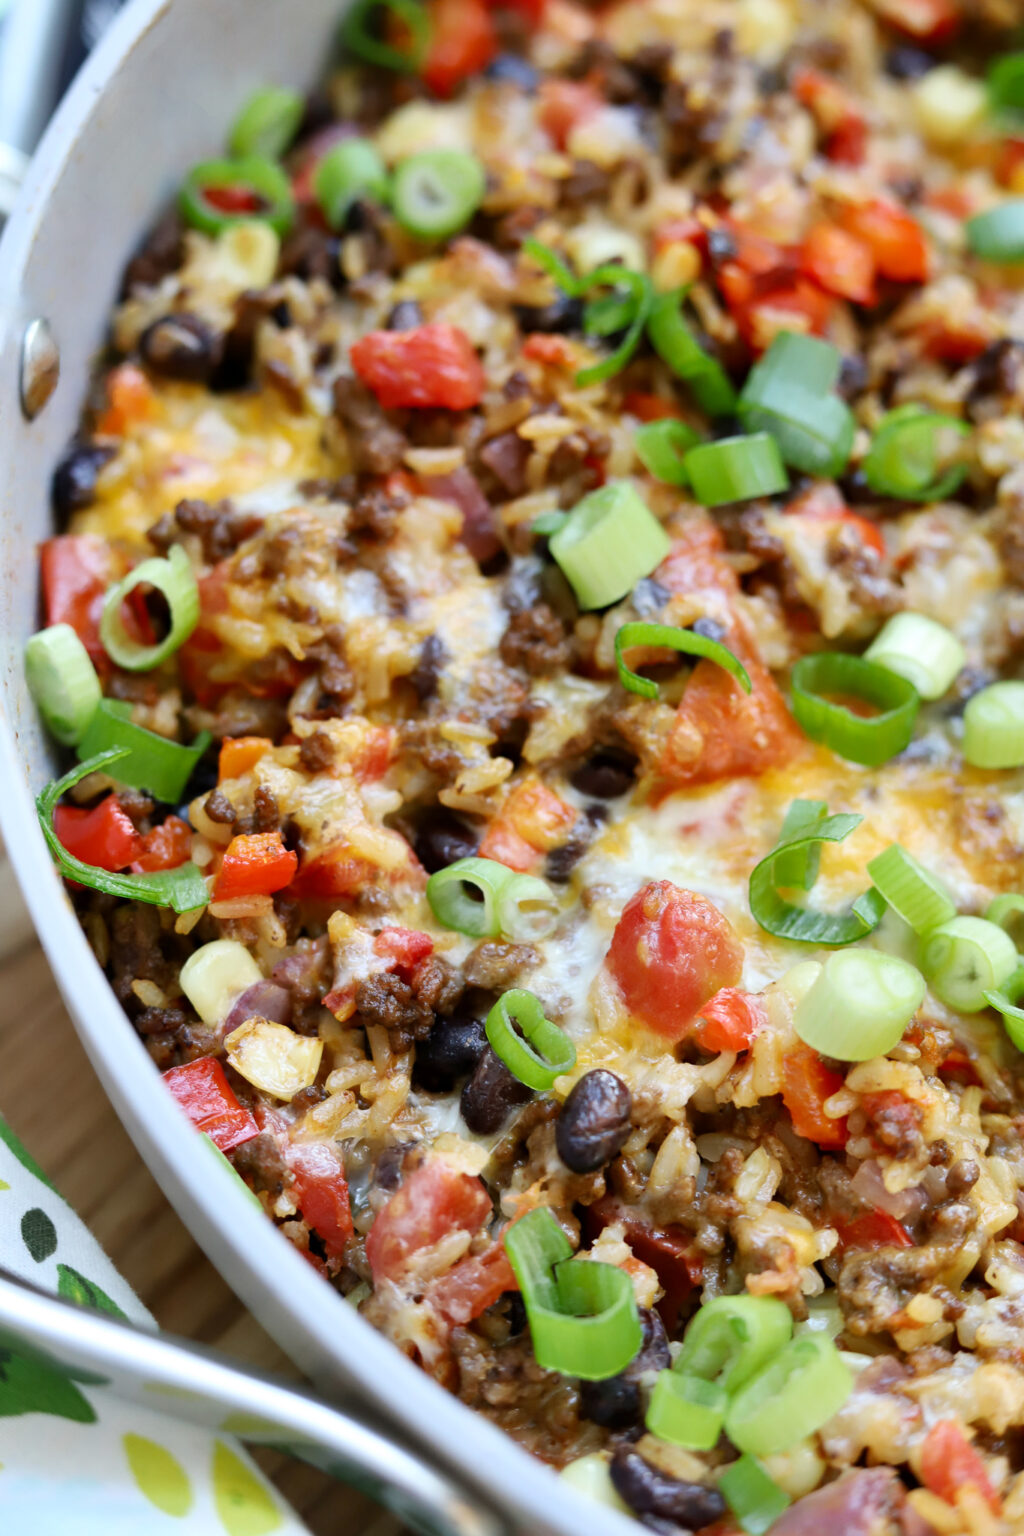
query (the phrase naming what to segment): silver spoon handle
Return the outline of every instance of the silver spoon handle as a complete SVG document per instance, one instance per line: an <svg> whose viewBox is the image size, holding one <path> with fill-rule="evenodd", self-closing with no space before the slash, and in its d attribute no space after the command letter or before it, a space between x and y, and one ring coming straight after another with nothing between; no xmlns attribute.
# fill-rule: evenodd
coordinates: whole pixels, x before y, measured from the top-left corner
<svg viewBox="0 0 1024 1536"><path fill-rule="evenodd" d="M426 1536L508 1536L508 1526L468 1490L380 1432L304 1390L242 1368L216 1352L179 1339L147 1331L0 1276L0 1341L10 1347L42 1351L64 1366L94 1372L116 1395L212 1430L233 1433L248 1441L278 1446L364 1492Z"/></svg>

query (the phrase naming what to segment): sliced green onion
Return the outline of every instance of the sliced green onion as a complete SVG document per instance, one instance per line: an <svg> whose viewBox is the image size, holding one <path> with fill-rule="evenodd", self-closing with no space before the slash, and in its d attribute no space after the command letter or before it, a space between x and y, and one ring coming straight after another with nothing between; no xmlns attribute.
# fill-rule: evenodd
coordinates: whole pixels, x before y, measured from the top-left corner
<svg viewBox="0 0 1024 1536"><path fill-rule="evenodd" d="M659 1373L654 1384L645 1420L647 1430L662 1439L690 1450L709 1450L716 1445L724 1421L727 1398L725 1392L715 1384L699 1377L687 1377L667 1368Z"/></svg>
<svg viewBox="0 0 1024 1536"><path fill-rule="evenodd" d="M539 514L530 525L530 532L536 536L549 537L557 532L568 522L569 514L561 511L550 511Z"/></svg>
<svg viewBox="0 0 1024 1536"><path fill-rule="evenodd" d="M805 1334L792 1340L732 1397L726 1417L726 1432L737 1448L754 1456L766 1456L786 1451L824 1425L849 1397L853 1382L852 1374L833 1343L822 1334Z"/></svg>
<svg viewBox="0 0 1024 1536"><path fill-rule="evenodd" d="M26 644L24 661L27 686L53 736L64 745L73 745L80 740L100 701L101 687L94 665L81 639L70 625L61 623L49 627L33 635Z"/></svg>
<svg viewBox="0 0 1024 1536"><path fill-rule="evenodd" d="M77 766L60 779L50 783L37 798L37 809L43 834L51 853L63 876L87 887L122 898L171 908L180 913L204 907L209 899L207 885L196 865L190 862L171 870L129 875L113 873L84 863L67 851L59 841L53 826L53 813L61 797L92 772L111 773L114 765L125 755L125 749L116 749L99 755Z"/></svg>
<svg viewBox="0 0 1024 1536"><path fill-rule="evenodd" d="M502 936L515 943L531 943L545 938L553 931L558 915L558 902L550 886L541 878L518 873L498 892L497 903L498 927Z"/></svg>
<svg viewBox="0 0 1024 1536"><path fill-rule="evenodd" d="M648 321L648 334L655 351L673 372L687 384L697 404L710 416L731 415L736 408L737 398L735 390L723 367L701 347L692 334L683 317L681 306L687 290L681 289L654 297Z"/></svg>
<svg viewBox="0 0 1024 1536"><path fill-rule="evenodd" d="M765 356L752 370L739 398L738 413L747 429L769 431L777 442L784 462L804 472L832 479L841 474L849 458L855 430L854 418L843 400L831 392L838 378L842 360L840 352L827 341L793 332L784 332L777 336Z"/></svg>
<svg viewBox="0 0 1024 1536"><path fill-rule="evenodd" d="M610 286L614 294L590 301L584 312L584 330L586 334L606 336L626 327L626 334L618 348L600 362L578 372L575 381L577 386L583 388L613 376L623 369L634 354L647 324L652 302L652 286L645 274L630 270L611 262L578 279L577 293L581 295L596 286Z"/></svg>
<svg viewBox="0 0 1024 1536"><path fill-rule="evenodd" d="M282 168L273 161L257 155L249 155L244 157L203 162L189 172L182 186L179 200L182 216L189 225L209 235L217 235L238 224L256 220L268 223L280 236L286 234L294 222L295 207L289 178ZM258 205L255 209L224 210L206 194L212 191L239 188L250 193Z"/></svg>
<svg viewBox="0 0 1024 1536"><path fill-rule="evenodd" d="M1020 965L1000 989L990 989L985 992L985 1002L1002 1014L1003 1024L1008 1036L1017 1049L1024 1052L1024 1009L1017 1006L1024 995L1024 965Z"/></svg>
<svg viewBox="0 0 1024 1536"><path fill-rule="evenodd" d="M929 933L923 942L922 967L932 989L940 999L952 1008L964 1013L973 1013L985 1008L987 992L1000 991L1016 969L1018 961L1016 946L1006 931L996 923L972 916L958 916Z"/></svg>
<svg viewBox="0 0 1024 1536"><path fill-rule="evenodd" d="M718 1480L717 1487L742 1528L750 1536L765 1536L791 1502L790 1498L753 1456L745 1454L724 1469Z"/></svg>
<svg viewBox="0 0 1024 1536"><path fill-rule="evenodd" d="M1024 111L1024 52L999 56L989 67L987 75L987 87L990 107L993 111L1016 115Z"/></svg>
<svg viewBox="0 0 1024 1536"><path fill-rule="evenodd" d="M605 608L624 597L640 579L650 574L671 550L671 540L632 484L625 481L612 481L583 498L572 511L567 522L550 538L550 551L572 587L581 609Z"/></svg>
<svg viewBox="0 0 1024 1536"><path fill-rule="evenodd" d="M787 488L789 482L775 439L766 431L746 436L729 437L693 448L687 453L684 464L696 499L704 505L711 507L774 494Z"/></svg>
<svg viewBox="0 0 1024 1536"><path fill-rule="evenodd" d="M572 1247L548 1207L539 1206L506 1228L503 1241L526 1307L535 1357L543 1368L587 1380L600 1380L620 1373L637 1354L643 1339L630 1276L613 1266L589 1260L572 1260Z"/></svg>
<svg viewBox="0 0 1024 1536"><path fill-rule="evenodd" d="M513 989L504 993L489 1011L485 1027L488 1041L495 1052L518 1080L536 1092L548 1091L558 1077L571 1070L576 1060L575 1047L564 1031L545 1017L540 1000L531 992L521 989Z"/></svg>
<svg viewBox="0 0 1024 1536"><path fill-rule="evenodd" d="M816 841L804 843L776 857L774 872L775 883L781 888L811 890L819 875L821 844ZM826 802L797 798L792 801L786 813L780 835L780 843L785 843L805 832L810 832L829 816Z"/></svg>
<svg viewBox="0 0 1024 1536"><path fill-rule="evenodd" d="M341 31L342 48L363 61L398 72L413 73L419 70L424 60L430 40L430 23L424 7L415 0L357 0L346 14ZM409 31L411 45L408 50L399 49L383 41L371 28L379 15L393 14Z"/></svg>
<svg viewBox="0 0 1024 1536"><path fill-rule="evenodd" d="M389 192L388 174L380 155L371 141L364 138L353 138L337 144L324 155L317 166L314 177L314 189L318 203L330 227L336 231L342 228L355 201L366 198L379 203L386 203Z"/></svg>
<svg viewBox="0 0 1024 1536"><path fill-rule="evenodd" d="M482 162L473 154L458 149L435 149L416 154L403 161L394 174L392 189L392 205L396 220L410 233L422 240L443 240L455 234L468 223L482 202L486 186L486 173Z"/></svg>
<svg viewBox="0 0 1024 1536"><path fill-rule="evenodd" d="M1011 932L1011 924L1015 918L1024 913L1024 895L1013 893L1004 893L992 899L984 915L985 919Z"/></svg>
<svg viewBox="0 0 1024 1536"><path fill-rule="evenodd" d="M956 907L946 888L908 853L899 843L893 843L868 863L867 871L877 889L888 904L919 936L955 917Z"/></svg>
<svg viewBox="0 0 1024 1536"><path fill-rule="evenodd" d="M188 748L133 723L131 704L117 700L103 699L96 710L78 748L80 761L113 748L126 748L128 755L120 761L116 774L112 775L119 783L148 792L164 803L177 804L181 800L187 783L212 738L204 730Z"/></svg>
<svg viewBox="0 0 1024 1536"><path fill-rule="evenodd" d="M959 639L945 626L922 614L903 612L889 618L864 655L865 660L885 668L909 681L923 699L934 700L945 694L966 662L966 653Z"/></svg>
<svg viewBox="0 0 1024 1536"><path fill-rule="evenodd" d="M964 713L963 755L968 764L983 769L1001 769L1021 766L1024 762L1024 682L1008 680L992 684L972 696L967 703Z"/></svg>
<svg viewBox="0 0 1024 1536"><path fill-rule="evenodd" d="M151 558L140 563L122 580L110 588L105 597L99 627L100 639L107 653L116 664L128 670L137 671L151 670L162 663L182 645L196 627L201 612L198 585L187 556L179 544L170 549L168 558ZM124 625L121 610L123 602L135 588L145 583L163 594L169 610L170 625L165 638L153 646L143 646L130 637Z"/></svg>
<svg viewBox="0 0 1024 1536"><path fill-rule="evenodd" d="M868 486L877 494L908 501L927 502L942 500L953 494L966 476L967 465L955 460L960 442L969 432L967 425L958 419L910 404L888 412L879 423L862 467Z"/></svg>
<svg viewBox="0 0 1024 1536"><path fill-rule="evenodd" d="M858 946L828 955L816 980L796 1005L792 1024L799 1038L821 1054L842 1061L862 1061L885 1055L898 1044L926 993L925 980L913 966L895 957Z"/></svg>
<svg viewBox="0 0 1024 1536"><path fill-rule="evenodd" d="M985 212L976 215L967 221L965 231L969 250L983 259L1010 264L1024 262L1024 198L1009 199Z"/></svg>
<svg viewBox="0 0 1024 1536"><path fill-rule="evenodd" d="M798 942L837 946L845 945L862 938L876 927L885 910L885 901L872 889L862 894L845 913L823 912L787 901L779 893L778 865L781 858L784 872L789 870L789 855L813 844L843 841L864 819L857 814L841 813L811 822L805 829L779 843L753 870L749 884L749 902L751 913L760 926L775 936Z"/></svg>
<svg viewBox="0 0 1024 1536"><path fill-rule="evenodd" d="M920 702L916 689L904 678L876 664L845 653L820 652L800 659L791 674L793 714L809 738L823 743L843 758L868 766L878 766L904 750L911 740ZM832 694L861 700L876 707L880 712L868 718L825 696Z"/></svg>
<svg viewBox="0 0 1024 1536"><path fill-rule="evenodd" d="M514 872L495 860L468 856L432 874L427 882L426 895L433 914L441 925L475 938L495 937L500 933L499 898L515 877Z"/></svg>
<svg viewBox="0 0 1024 1536"><path fill-rule="evenodd" d="M665 483L678 486L687 485L688 477L683 463L685 453L700 441L700 436L694 429L680 420L668 418L646 423L638 428L634 435L634 446L637 456L646 469L657 479Z"/></svg>
<svg viewBox="0 0 1024 1536"><path fill-rule="evenodd" d="M737 1391L786 1345L792 1334L793 1318L787 1306L777 1298L721 1295L705 1302L687 1327L681 1352L673 1368L681 1374L715 1382L729 1397Z"/></svg>
<svg viewBox="0 0 1024 1536"><path fill-rule="evenodd" d="M305 106L302 94L280 86L270 86L256 91L247 101L236 118L229 135L229 149L232 156L238 158L254 155L274 160L280 159L291 146L303 118Z"/></svg>
<svg viewBox="0 0 1024 1536"><path fill-rule="evenodd" d="M570 297L577 297L579 288L579 280L561 256L550 247L532 238L527 238L523 243L523 251L553 279L560 289Z"/></svg>
<svg viewBox="0 0 1024 1536"><path fill-rule="evenodd" d="M614 644L619 680L628 691L649 698L657 698L659 690L657 683L630 670L624 659L624 651L637 646L654 646L712 660L731 674L748 694L752 691L752 684L746 669L733 652L721 643L689 630L645 621L635 621L622 625L617 631Z"/></svg>

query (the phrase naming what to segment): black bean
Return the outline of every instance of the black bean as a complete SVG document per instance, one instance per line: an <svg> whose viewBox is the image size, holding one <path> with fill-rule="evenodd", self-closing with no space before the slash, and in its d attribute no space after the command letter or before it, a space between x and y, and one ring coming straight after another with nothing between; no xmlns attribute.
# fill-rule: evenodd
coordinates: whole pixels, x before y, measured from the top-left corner
<svg viewBox="0 0 1024 1536"><path fill-rule="evenodd" d="M725 639L727 632L726 628L718 621L710 617L700 617L693 623L692 628L694 633L703 637L720 643Z"/></svg>
<svg viewBox="0 0 1024 1536"><path fill-rule="evenodd" d="M492 1134L502 1127L510 1109L529 1100L532 1092L515 1077L491 1048L487 1047L482 1054L472 1075L463 1088L460 1108L467 1127L476 1134Z"/></svg>
<svg viewBox="0 0 1024 1536"><path fill-rule="evenodd" d="M644 577L633 588L632 601L637 613L642 618L653 618L659 615L671 596L670 591L652 577Z"/></svg>
<svg viewBox="0 0 1024 1536"><path fill-rule="evenodd" d="M638 1309L643 1332L641 1348L629 1366L616 1376L596 1381L580 1382L580 1411L582 1416L609 1429L622 1430L639 1423L646 1409L645 1395L639 1379L645 1374L669 1367L670 1355L664 1324L658 1313L647 1309Z"/></svg>
<svg viewBox="0 0 1024 1536"><path fill-rule="evenodd" d="M415 852L424 869L431 874L463 858L474 855L479 841L468 827L452 813L437 807L428 812L421 823L415 838Z"/></svg>
<svg viewBox="0 0 1024 1536"><path fill-rule="evenodd" d="M424 317L422 309L415 300L404 300L397 303L392 309L387 319L387 329L394 331L406 331L420 328L424 323Z"/></svg>
<svg viewBox="0 0 1024 1536"><path fill-rule="evenodd" d="M583 313L583 301L559 292L551 303L543 307L515 305L515 312L521 328L526 332L561 333L581 329Z"/></svg>
<svg viewBox="0 0 1024 1536"><path fill-rule="evenodd" d="M850 401L860 394L868 387L870 376L866 361L858 354L849 354L844 356L841 363L837 386L838 392L845 400Z"/></svg>
<svg viewBox="0 0 1024 1536"><path fill-rule="evenodd" d="M167 314L157 319L142 334L139 341L139 351L144 362L155 372L165 377L196 383L206 382L220 359L223 342L203 320L191 313Z"/></svg>
<svg viewBox="0 0 1024 1536"><path fill-rule="evenodd" d="M909 45L896 45L889 49L885 55L884 64L885 71L893 78L904 80L916 79L929 72L934 66L934 59L925 51Z"/></svg>
<svg viewBox="0 0 1024 1536"><path fill-rule="evenodd" d="M596 1069L584 1074L577 1082L563 1105L556 1127L556 1146L562 1161L575 1173L588 1173L600 1168L620 1151L630 1132L631 1095L627 1086L616 1074L605 1069Z"/></svg>
<svg viewBox="0 0 1024 1536"><path fill-rule="evenodd" d="M73 513L89 506L94 500L97 480L101 470L117 451L112 446L89 443L80 443L73 446L59 463L53 475L51 491L52 506L59 527L64 527Z"/></svg>
<svg viewBox="0 0 1024 1536"><path fill-rule="evenodd" d="M601 800L616 798L628 792L635 783L636 761L610 752L597 752L585 763L572 773L570 783L581 793Z"/></svg>
<svg viewBox="0 0 1024 1536"><path fill-rule="evenodd" d="M717 1490L697 1483L684 1482L654 1467L629 1444L618 1445L613 1455L610 1468L613 1485L624 1501L639 1515L649 1515L676 1522L688 1530L697 1530L722 1517L726 1510L725 1500Z"/></svg>
<svg viewBox="0 0 1024 1536"><path fill-rule="evenodd" d="M708 237L708 249L710 258L713 264L717 265L723 262L735 260L737 255L737 247L735 238L726 228L717 228L710 231Z"/></svg>
<svg viewBox="0 0 1024 1536"><path fill-rule="evenodd" d="M514 85L526 93L532 93L538 85L539 75L535 67L525 59L515 54L503 53L493 60L486 73L488 79Z"/></svg>
<svg viewBox="0 0 1024 1536"><path fill-rule="evenodd" d="M451 1090L457 1081L473 1071L487 1047L487 1042L483 1020L456 1014L451 1018L438 1018L426 1038L417 1043L413 1073L413 1080L416 1085L431 1092L446 1092Z"/></svg>
<svg viewBox="0 0 1024 1536"><path fill-rule="evenodd" d="M436 693L442 669L448 659L448 652L440 636L433 632L422 644L416 666L408 678L421 704Z"/></svg>

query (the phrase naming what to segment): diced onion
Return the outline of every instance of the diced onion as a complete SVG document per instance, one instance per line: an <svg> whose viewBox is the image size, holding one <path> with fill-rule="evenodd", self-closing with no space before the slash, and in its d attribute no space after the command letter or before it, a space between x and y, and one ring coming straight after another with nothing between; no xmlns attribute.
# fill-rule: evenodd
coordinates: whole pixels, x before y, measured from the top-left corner
<svg viewBox="0 0 1024 1536"><path fill-rule="evenodd" d="M617 1493L611 1480L608 1457L601 1453L595 1452L570 1461L561 1469L560 1476L562 1480L587 1498L609 1506L619 1512L632 1516L632 1512Z"/></svg>
<svg viewBox="0 0 1024 1536"><path fill-rule="evenodd" d="M234 940L220 939L207 943L191 954L182 966L179 979L182 990L204 1023L214 1026L226 1017L235 999L250 986L262 979L262 973L255 959L242 944Z"/></svg>
<svg viewBox="0 0 1024 1536"><path fill-rule="evenodd" d="M916 968L901 959L866 948L849 948L828 956L816 981L794 1009L793 1026L802 1040L821 1054L843 1061L861 1061L884 1055L898 1044L925 995L925 981Z"/></svg>

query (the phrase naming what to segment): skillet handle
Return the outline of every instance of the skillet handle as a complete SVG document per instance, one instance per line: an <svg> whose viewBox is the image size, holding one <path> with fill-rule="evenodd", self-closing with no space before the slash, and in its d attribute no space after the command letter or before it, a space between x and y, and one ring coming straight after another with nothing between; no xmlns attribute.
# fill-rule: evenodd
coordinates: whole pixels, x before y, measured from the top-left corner
<svg viewBox="0 0 1024 1536"><path fill-rule="evenodd" d="M90 1372L121 1397L209 1429L237 1435L247 1441L275 1446L311 1463L376 1500L424 1536L510 1536L507 1524L466 1488L378 1430L301 1389L238 1366L218 1352L86 1309L13 1279L0 1277L0 1339L7 1347L41 1351L61 1365Z"/></svg>

